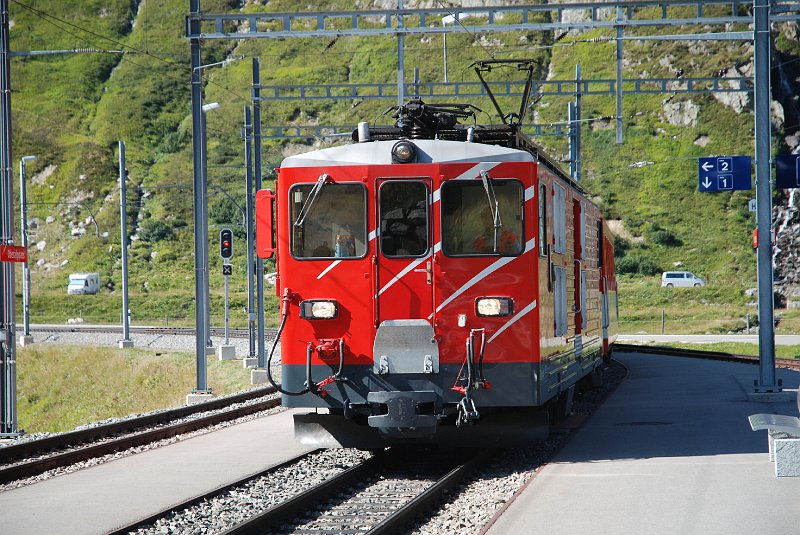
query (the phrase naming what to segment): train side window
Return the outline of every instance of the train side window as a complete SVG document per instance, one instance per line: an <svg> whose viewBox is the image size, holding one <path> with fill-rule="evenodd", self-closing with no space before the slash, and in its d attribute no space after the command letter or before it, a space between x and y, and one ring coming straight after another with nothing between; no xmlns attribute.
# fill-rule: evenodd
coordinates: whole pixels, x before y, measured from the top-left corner
<svg viewBox="0 0 800 535"><path fill-rule="evenodd" d="M579 249L579 258L582 259L586 258L586 235L587 231L586 220L586 211L583 203L579 201Z"/></svg>
<svg viewBox="0 0 800 535"><path fill-rule="evenodd" d="M604 250L604 238L603 225L602 220L597 220L597 236L598 258L598 267L603 268Z"/></svg>
<svg viewBox="0 0 800 535"><path fill-rule="evenodd" d="M547 185L543 183L539 184L538 217L538 225L539 253L542 257L547 255Z"/></svg>
<svg viewBox="0 0 800 535"><path fill-rule="evenodd" d="M567 332L568 311L567 313L567 297L566 268L559 266L554 266L553 270L554 274L554 304L555 336L565 336Z"/></svg>
<svg viewBox="0 0 800 535"><path fill-rule="evenodd" d="M423 256L428 250L428 187L422 182L404 180L384 182L380 187L379 200L380 245L382 254L387 257Z"/></svg>
<svg viewBox="0 0 800 535"><path fill-rule="evenodd" d="M366 226L367 222L366 199L366 187L359 183L327 183L312 194L315 184L298 184L289 190L291 237L291 254L297 258L359 258L365 256L367 248Z"/></svg>
<svg viewBox="0 0 800 535"><path fill-rule="evenodd" d="M581 322L581 327L582 331L586 331L588 323L587 298L587 271L583 270L580 273L580 300Z"/></svg>
<svg viewBox="0 0 800 535"><path fill-rule="evenodd" d="M517 256L524 251L523 216L524 191L521 182L511 179L492 179L492 185L498 206L498 217L494 220L488 197L481 181L447 181L441 187L442 249L447 256L464 256L487 255Z"/></svg>
<svg viewBox="0 0 800 535"><path fill-rule="evenodd" d="M554 247L554 251L561 254L566 254L566 191L564 187L555 183L553 185L553 213Z"/></svg>

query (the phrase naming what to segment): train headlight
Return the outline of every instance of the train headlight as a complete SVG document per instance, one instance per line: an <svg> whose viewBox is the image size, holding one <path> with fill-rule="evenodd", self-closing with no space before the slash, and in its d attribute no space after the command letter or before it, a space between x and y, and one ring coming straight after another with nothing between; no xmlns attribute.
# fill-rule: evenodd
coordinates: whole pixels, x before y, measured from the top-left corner
<svg viewBox="0 0 800 535"><path fill-rule="evenodd" d="M400 141L395 143L391 150L392 160L393 163L400 163L402 164L414 162L416 158L416 148L414 144L408 141Z"/></svg>
<svg viewBox="0 0 800 535"><path fill-rule="evenodd" d="M513 314L513 301L511 298L503 297L484 297L476 299L476 314L481 317L504 316L508 316Z"/></svg>
<svg viewBox="0 0 800 535"><path fill-rule="evenodd" d="M300 303L300 317L306 319L335 319L338 315L338 303L334 300L305 300Z"/></svg>

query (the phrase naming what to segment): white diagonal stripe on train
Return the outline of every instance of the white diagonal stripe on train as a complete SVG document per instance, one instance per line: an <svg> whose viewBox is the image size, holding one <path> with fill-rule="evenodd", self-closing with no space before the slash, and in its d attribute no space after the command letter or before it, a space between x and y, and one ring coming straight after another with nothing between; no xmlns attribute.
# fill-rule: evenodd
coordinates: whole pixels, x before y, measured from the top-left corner
<svg viewBox="0 0 800 535"><path fill-rule="evenodd" d="M498 165L503 162L481 162L460 175L450 180L460 180L475 179L480 176L480 171L489 171ZM433 203L440 201L440 193L441 187L433 192Z"/></svg>
<svg viewBox="0 0 800 535"><path fill-rule="evenodd" d="M317 276L317 280L321 279L324 276L331 270L341 262L341 260L336 260L329 265ZM375 229L368 234L368 238L367 243L368 244L376 238L377 232Z"/></svg>
<svg viewBox="0 0 800 535"><path fill-rule="evenodd" d="M425 256L414 260L387 283L384 287L379 290L378 294L379 296L383 293L390 287L397 282L404 276L419 265L424 261L431 258L431 254L430 252Z"/></svg>
<svg viewBox="0 0 800 535"><path fill-rule="evenodd" d="M529 312L536 308L537 301L533 300L532 302L516 314L515 314L513 318L507 322L487 340L487 343L491 343L494 339L514 323L520 319Z"/></svg>
<svg viewBox="0 0 800 535"><path fill-rule="evenodd" d="M526 243L525 250L521 256L502 257L484 269L468 281L445 300L435 309L438 314L441 310L456 298L484 278L495 271L514 260L522 256L535 248L535 238L533 238ZM433 314L431 314L428 319L432 318Z"/></svg>

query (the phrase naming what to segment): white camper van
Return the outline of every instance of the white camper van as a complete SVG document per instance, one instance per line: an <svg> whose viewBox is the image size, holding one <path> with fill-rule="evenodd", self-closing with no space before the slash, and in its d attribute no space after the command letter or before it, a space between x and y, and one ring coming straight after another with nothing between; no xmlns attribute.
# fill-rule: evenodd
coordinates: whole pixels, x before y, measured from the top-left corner
<svg viewBox="0 0 800 535"><path fill-rule="evenodd" d="M99 273L74 273L69 275L69 280L67 292L71 295L82 294L95 294L99 291L100 285L100 278Z"/></svg>

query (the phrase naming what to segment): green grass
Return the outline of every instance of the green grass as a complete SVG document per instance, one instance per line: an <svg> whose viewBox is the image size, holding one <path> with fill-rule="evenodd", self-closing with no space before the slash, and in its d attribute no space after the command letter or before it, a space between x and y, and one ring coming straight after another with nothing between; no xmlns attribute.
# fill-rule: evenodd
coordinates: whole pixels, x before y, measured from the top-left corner
<svg viewBox="0 0 800 535"><path fill-rule="evenodd" d="M18 416L19 428L29 433L68 431L79 425L114 417L182 405L186 396L196 386L195 355L186 352L65 346L37 344L32 346L18 348L17 359ZM222 395L250 388L250 371L242 368L240 361L220 361L208 358L208 384L215 394Z"/></svg>
<svg viewBox="0 0 800 535"><path fill-rule="evenodd" d="M748 321L753 328L758 324L757 298L746 296L744 288L706 279L709 285L699 288L660 288L660 276L646 277L625 276L619 277L620 317L620 332L627 334L662 334L662 310L664 318L664 334L710 334L745 333ZM800 332L800 309L775 309L774 314L778 322L775 334L792 334Z"/></svg>

